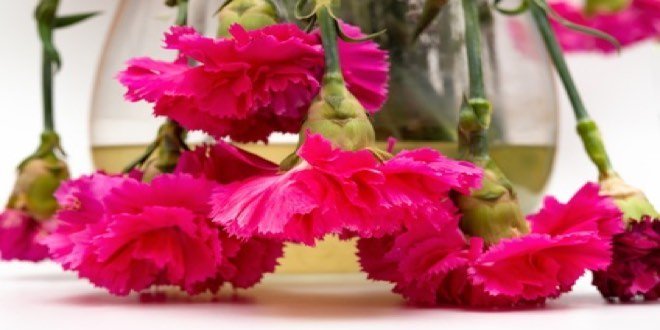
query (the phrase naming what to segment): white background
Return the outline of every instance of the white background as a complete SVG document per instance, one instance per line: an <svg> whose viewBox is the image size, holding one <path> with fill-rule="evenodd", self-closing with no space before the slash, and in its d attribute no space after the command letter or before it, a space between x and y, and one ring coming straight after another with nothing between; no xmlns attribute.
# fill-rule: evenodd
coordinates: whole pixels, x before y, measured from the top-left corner
<svg viewBox="0 0 660 330"><path fill-rule="evenodd" d="M616 168L631 183L643 189L656 204L660 203L660 49L651 43L626 50L620 57L604 57L596 55L570 56L570 64L588 105L602 129ZM32 266L0 264L0 329L29 329L33 328L76 329L86 326L97 329L115 329L135 316L142 328L149 328L149 323L158 324L158 318L180 320L162 328L179 329L193 325L226 328L232 322L245 322L251 312L258 313L260 308L227 307L236 315L221 311L224 306L174 306L144 307L96 295L86 298L90 290L84 282L71 282L51 265ZM498 326L524 325L541 329L577 324L585 329L622 328L626 326L659 330L660 312L656 305L615 307L604 305L585 281L576 294L558 303L545 312L505 313L501 314L404 310L392 309L385 315L353 312L334 300L328 307L329 315L306 305L311 314L301 324L301 317L292 314L288 322L286 309L303 307L290 302L303 296L285 297L280 316L276 305L263 307L273 319L256 317L254 324L267 325L358 324L362 327L372 321L395 328L409 328L417 321L439 328L445 326L454 328L474 322L480 327L492 329ZM0 0L0 169L0 199L8 196L14 177L14 166L36 147L41 127L40 52L34 24L31 18L36 0ZM89 146L90 108L94 76L102 46L117 0L63 0L61 13L102 10L105 14L79 26L57 32L57 42L64 60L63 68L56 78L56 119L74 175L88 172L92 169ZM547 191L565 200L588 179L595 179L595 172L582 151L574 131L573 119L566 99L562 97L560 138L556 168ZM359 309L361 300L353 294L347 296L348 307ZM59 318L58 326L49 326L50 317ZM376 295L372 298L391 300L390 296ZM365 308L372 308L373 302L365 302ZM339 285L338 292L346 291L346 287ZM323 310L323 298L319 298Z"/></svg>

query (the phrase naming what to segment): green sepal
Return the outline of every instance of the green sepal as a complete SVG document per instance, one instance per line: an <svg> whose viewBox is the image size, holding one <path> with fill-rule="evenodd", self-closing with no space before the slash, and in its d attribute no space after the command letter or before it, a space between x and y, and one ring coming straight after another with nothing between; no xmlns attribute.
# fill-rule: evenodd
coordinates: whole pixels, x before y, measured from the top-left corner
<svg viewBox="0 0 660 330"><path fill-rule="evenodd" d="M467 235L484 239L485 243L489 245L495 244L503 239L518 237L529 232L529 225L522 212L515 192L510 182L490 159L485 159L476 164L484 169L484 178L480 189L467 196L454 194L454 199L462 215L460 223L461 230Z"/></svg>
<svg viewBox="0 0 660 330"><path fill-rule="evenodd" d="M239 24L248 31L263 28L263 27L276 24L281 21L281 16L276 5L271 0L231 0L226 2L215 12L220 22L216 35L219 37L229 37L229 28L235 24Z"/></svg>
<svg viewBox="0 0 660 330"><path fill-rule="evenodd" d="M623 180L615 172L606 177L601 177L600 182L601 190L601 194L612 198L623 214L624 221L628 222L639 221L645 217L658 218L660 215L642 191L628 184Z"/></svg>

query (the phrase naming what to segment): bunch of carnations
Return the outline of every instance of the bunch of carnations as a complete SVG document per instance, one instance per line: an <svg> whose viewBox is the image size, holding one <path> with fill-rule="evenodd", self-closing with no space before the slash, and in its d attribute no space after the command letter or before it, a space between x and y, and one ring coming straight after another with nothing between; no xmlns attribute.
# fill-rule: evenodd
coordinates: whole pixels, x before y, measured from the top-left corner
<svg viewBox="0 0 660 330"><path fill-rule="evenodd" d="M492 109L483 92L480 68L476 2L464 0L471 81L470 97L461 108L459 130L464 161L451 160L431 148L407 150L395 155L377 147L369 115L379 110L386 97L388 72L387 54L370 41L364 41L361 31L336 19L337 0L312 0L311 12L297 15L319 25L309 33L292 24L280 23L275 11L268 9L269 1L234 0L219 12L236 21L218 38L203 37L190 27L175 26L165 35L165 48L178 51L177 60L170 62L141 58L131 60L118 78L128 89L126 97L130 100L153 102L155 115L167 117L169 126L190 130L201 130L217 138L215 144L188 150L180 135L160 135L150 151L159 150L154 163L176 166L157 166L157 170L146 176L143 167L129 167L125 175L96 174L68 182L55 194L61 206L54 233L45 239L54 260L114 294L124 295L157 286L175 286L191 294L218 291L225 282L237 288L250 288L275 268L284 243L298 243L312 246L332 234L344 239L357 238L361 265L370 278L396 283L394 290L413 303L498 308L539 305L568 291L585 270L605 271L611 263L611 239L622 232L622 213L612 198L599 194L600 186L588 183L565 205L549 197L540 213L523 218L513 188L487 155L487 133ZM296 151L278 166L223 141L225 137L237 142L265 141L274 132L299 132L300 140ZM231 3L262 7L234 13ZM174 1L184 13L188 1ZM147 156L135 164L146 165Z"/></svg>

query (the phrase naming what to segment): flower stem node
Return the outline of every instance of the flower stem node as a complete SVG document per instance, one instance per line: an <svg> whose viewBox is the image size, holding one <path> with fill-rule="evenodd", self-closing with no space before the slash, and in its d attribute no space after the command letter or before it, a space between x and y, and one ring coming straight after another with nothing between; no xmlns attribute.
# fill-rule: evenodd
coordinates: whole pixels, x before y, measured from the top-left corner
<svg viewBox="0 0 660 330"><path fill-rule="evenodd" d="M589 157L598 169L601 180L602 179L615 175L613 168L605 148L601 134L598 127L594 121L590 119L583 119L578 121L577 127L577 131L583 141L584 147Z"/></svg>
<svg viewBox="0 0 660 330"><path fill-rule="evenodd" d="M22 210L38 221L47 221L55 212L58 205L53 195L55 191L61 183L69 178L69 172L67 164L61 158L63 154L60 144L59 136L50 130L41 135L41 143L37 151L30 156L21 163L18 168L18 176L11 196L7 205L8 209Z"/></svg>
<svg viewBox="0 0 660 330"><path fill-rule="evenodd" d="M627 223L641 221L644 217L658 218L660 215L649 201L642 191L629 185L617 175L613 175L600 179L601 191L603 195L611 197L624 214L624 219Z"/></svg>
<svg viewBox="0 0 660 330"><path fill-rule="evenodd" d="M217 31L217 37L230 37L229 29L232 25L239 24L248 31L255 30L278 23L280 19L276 5L270 0L228 0L218 11L218 17L220 24Z"/></svg>
<svg viewBox="0 0 660 330"><path fill-rule="evenodd" d="M516 194L511 184L496 165L490 160L484 165L484 175L482 188L469 195L456 195L455 201L463 216L460 223L461 230L467 235L482 238L487 245L495 244L504 239L518 237L529 233L529 226L520 208Z"/></svg>

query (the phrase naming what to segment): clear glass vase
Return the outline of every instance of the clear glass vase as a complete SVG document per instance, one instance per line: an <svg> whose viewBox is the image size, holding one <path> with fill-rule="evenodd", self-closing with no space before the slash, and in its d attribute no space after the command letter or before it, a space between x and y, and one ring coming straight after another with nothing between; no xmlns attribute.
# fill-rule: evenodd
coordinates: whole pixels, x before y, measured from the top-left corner
<svg viewBox="0 0 660 330"><path fill-rule="evenodd" d="M412 42L412 30L420 15L424 0L343 0L341 16L349 23L359 25L366 33L387 29L376 41L390 51L391 61L390 97L383 110L373 117L378 136L383 141L391 136L399 140L396 148L434 147L451 156L456 156L456 131L458 108L467 89L467 67L465 57L462 11L460 1L452 0L416 42ZM485 75L488 94L495 108L491 133L492 155L515 185L524 210L528 212L537 207L552 170L557 134L557 103L550 63L529 16L509 17L494 13L484 6L482 12ZM113 28L108 38L96 85L92 119L95 162L99 167L112 172L120 168L139 153L147 142L152 139L159 121L151 118L151 110L147 104L130 104L122 100L123 89L113 78L127 59L136 56L150 56L165 59L173 56L161 50L162 34L174 19L175 11L162 6L163 0L121 0ZM289 246L279 271L288 272L332 272L357 270L353 244L330 238L313 248ZM297 138L293 136L275 136L268 145L258 144L241 146L278 163L294 149ZM194 25L213 33L218 22L211 16L222 0L191 0ZM292 21L292 10L295 0L276 0L281 12ZM117 128L121 128L122 134L117 134Z"/></svg>
<svg viewBox="0 0 660 330"><path fill-rule="evenodd" d="M348 0L342 2L341 18L349 23L360 26L365 33L386 31L375 40L390 52L391 68L390 93L388 101L382 110L373 117L379 140L394 137L399 140L398 148L429 146L436 148L450 156L457 156L456 131L459 107L468 90L468 80L464 38L464 25L461 1L451 0L426 29L414 40L415 27L420 18L425 0ZM497 13L482 0L481 16L484 68L487 93L494 106L493 121L490 133L491 155L515 185L523 208L527 213L537 207L551 172L554 159L558 125L558 107L550 61L529 15L507 16ZM281 0L283 8L291 17L296 0Z"/></svg>

